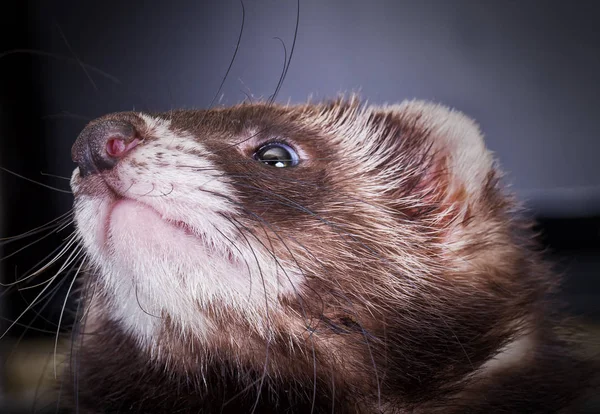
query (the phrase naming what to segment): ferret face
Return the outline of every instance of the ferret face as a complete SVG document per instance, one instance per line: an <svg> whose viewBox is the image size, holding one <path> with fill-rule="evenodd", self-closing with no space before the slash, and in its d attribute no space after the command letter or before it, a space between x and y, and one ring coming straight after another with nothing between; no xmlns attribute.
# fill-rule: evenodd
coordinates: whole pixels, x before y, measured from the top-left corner
<svg viewBox="0 0 600 414"><path fill-rule="evenodd" d="M299 273L265 247L264 231L270 231L265 223L275 227L277 212L269 214L268 207L273 184L278 178L296 180L300 171L289 172L257 160L260 153L286 150L281 138L271 132L262 133L254 119L236 119L236 113L223 117L221 113L184 112L155 116L140 114L119 114L106 117L89 126L73 149L80 166L73 174L73 189L76 195L76 214L78 228L93 264L99 268L100 284L105 288L110 317L121 323L127 332L143 342L150 341L158 335L164 318L171 320L177 329L190 331L201 340L207 340L215 329L214 322L206 313L231 313L245 320L257 332L267 335L267 302L271 312L279 312L279 296L290 294L299 283ZM102 157L114 163L102 170Z"/></svg>
<svg viewBox="0 0 600 414"><path fill-rule="evenodd" d="M92 285L89 318L112 322L150 354L176 364L207 352L227 358L276 376L292 370L344 382L367 376L376 388L382 380L426 387L463 374L463 366L483 364L497 349L522 315L515 314L516 304L529 301L513 267L520 265L506 223L507 208L496 187L496 174L476 126L462 115L442 107L415 102L389 107L361 107L355 100L287 107L257 104L205 111L177 111L161 114L123 113L108 115L89 124L73 146L73 160L79 164L72 177L77 229L92 268L88 281Z"/></svg>

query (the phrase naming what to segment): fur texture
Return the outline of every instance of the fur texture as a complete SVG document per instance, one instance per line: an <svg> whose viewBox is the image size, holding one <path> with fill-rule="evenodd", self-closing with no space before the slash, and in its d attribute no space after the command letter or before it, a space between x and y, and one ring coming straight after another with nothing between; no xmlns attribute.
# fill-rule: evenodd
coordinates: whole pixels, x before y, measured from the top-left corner
<svg viewBox="0 0 600 414"><path fill-rule="evenodd" d="M534 249L529 226L516 216L516 204L499 185L499 173L476 125L464 115L441 106L416 101L385 107L363 106L354 98L326 103L289 106L255 104L203 111L174 111L162 114L118 113L96 120L86 130L110 121L128 122L142 142L112 168L82 178L77 168L72 177L77 228L91 264L86 280L85 313L81 338L73 354L72 402L88 412L349 412L424 413L553 412L567 409L586 387L591 369L583 367L575 344L558 331L563 323L550 299L557 281ZM296 167L276 168L257 161L252 156L264 143L283 142L296 150L301 160ZM74 155L83 148L81 136L74 148Z"/></svg>

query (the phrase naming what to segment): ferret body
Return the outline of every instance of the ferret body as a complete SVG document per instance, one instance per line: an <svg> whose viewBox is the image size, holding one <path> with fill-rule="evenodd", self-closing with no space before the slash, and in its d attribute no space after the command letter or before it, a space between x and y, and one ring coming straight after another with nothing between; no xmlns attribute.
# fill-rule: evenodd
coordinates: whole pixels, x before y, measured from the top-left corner
<svg viewBox="0 0 600 414"><path fill-rule="evenodd" d="M116 113L89 123L73 147L73 159L79 166L72 175L77 232L86 252L86 273L82 302L85 313L67 377L70 402L82 412L196 413L243 412L438 413L567 412L589 383L589 366L584 366L551 300L557 281L535 250L529 225L518 218L516 204L500 185L498 169L476 126L468 117L441 106L417 101L383 107L363 106L355 98L295 106L252 104L201 111L174 111L162 114Z"/></svg>

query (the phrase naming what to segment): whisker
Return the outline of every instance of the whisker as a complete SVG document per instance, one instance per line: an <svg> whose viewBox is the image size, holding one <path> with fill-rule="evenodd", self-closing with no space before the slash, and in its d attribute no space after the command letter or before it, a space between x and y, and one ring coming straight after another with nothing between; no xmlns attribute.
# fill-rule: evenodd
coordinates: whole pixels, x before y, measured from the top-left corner
<svg viewBox="0 0 600 414"><path fill-rule="evenodd" d="M270 104L268 105L272 104L279 89L285 75L287 62L287 50L284 40L279 37L275 37L272 39L277 40L281 43L284 53L283 68L275 90L273 94L271 95L267 101Z"/></svg>
<svg viewBox="0 0 600 414"><path fill-rule="evenodd" d="M263 373L258 383L256 400L250 413L254 413L258 405L260 398L260 393L262 389L266 375L268 367L270 343L270 337L269 326L267 328L267 337L265 349L265 358L263 370ZM253 249L251 248L251 252L256 262L263 287L263 290L265 294L265 318L267 325L270 324L270 320L268 299L264 277L260 263ZM245 389L235 395L223 404L222 407L225 406L250 388L246 387ZM251 246L244 233L239 234L245 239L247 244Z"/></svg>
<svg viewBox="0 0 600 414"><path fill-rule="evenodd" d="M47 223L25 232L15 236L6 237L4 238L0 238L0 242L9 241L14 239L18 239L26 237L29 235L35 234L40 231L42 231L47 227L60 225L60 223L57 224L54 222L61 221L73 212L73 209L70 209L69 211L52 220Z"/></svg>
<svg viewBox="0 0 600 414"><path fill-rule="evenodd" d="M269 358L269 354L271 339L271 333L269 327L270 323L270 319L268 298L266 286L263 271L257 256L254 250L243 232L239 234L245 239L256 262L261 280L265 299L265 320L267 324L267 338L265 348L265 358L263 370L260 381L257 388L257 395L256 400L251 411L252 414L254 413L258 405L261 395L261 391L267 374Z"/></svg>
<svg viewBox="0 0 600 414"><path fill-rule="evenodd" d="M225 145L219 149L213 151L213 154L216 154L220 152L237 146L254 138L255 137L267 132L272 128L271 126L267 126L262 129L256 132L248 137L227 145Z"/></svg>
<svg viewBox="0 0 600 414"><path fill-rule="evenodd" d="M31 242L11 253L0 258L0 262L1 262L11 257L16 255L21 252L43 240L52 235L57 233L60 229L60 228L57 230L53 230ZM55 225L58 227L61 227L61 223L59 223ZM72 222L70 221L67 223L69 224ZM5 286L1 284L0 282L0 286ZM40 232L43 231L42 229Z"/></svg>
<svg viewBox="0 0 600 414"><path fill-rule="evenodd" d="M97 92L99 91L97 86L90 74L77 55L71 46L66 37L63 31L57 21L54 21L54 24L68 49L77 63L81 68L90 82L95 91Z"/></svg>
<svg viewBox="0 0 600 414"><path fill-rule="evenodd" d="M142 197L146 196L154 191L155 187L154 183L152 183L152 189L146 193L141 195L137 195L141 197Z"/></svg>
<svg viewBox="0 0 600 414"><path fill-rule="evenodd" d="M303 270L292 251L279 234L275 228L275 226L265 220L257 214L246 207L243 204L221 194L206 190L201 190L203 191L225 199L231 203L241 208L252 217L261 223L264 229L265 225L275 234L286 249L296 266L301 272L304 278L307 278ZM272 251L267 248L261 240L257 238L253 231L236 220L234 220L254 237L258 243L262 245L265 249L273 258L280 269L281 269L294 290L300 305L303 316L309 327L313 326L312 325L304 308L304 303L301 297L297 291L295 291L295 287L285 268L281 265L279 261ZM317 264L321 262L313 255L309 252L307 248L291 236L287 237L299 245L311 255ZM319 292L313 291L316 296L320 297ZM228 220L233 220L226 216L222 216ZM321 297L322 307L324 305Z"/></svg>
<svg viewBox="0 0 600 414"><path fill-rule="evenodd" d="M36 271L11 283L0 283L0 286L5 287L10 287L16 285L37 275L41 273L48 268L53 264L63 255L65 251L69 249L74 242L75 242L76 236L72 236L71 240L63 242L60 246L55 249L48 255L41 260L28 270L25 274L29 273L31 270L51 256L58 250L63 249L52 260Z"/></svg>
<svg viewBox="0 0 600 414"><path fill-rule="evenodd" d="M371 347L369 338L366 330L359 325L362 333L366 343L372 364L373 364L375 376L376 376L376 380L378 391L378 402L380 407L381 401L381 390L379 376L377 367ZM242 205L229 198L225 197L229 201L241 207L247 212L262 222L262 218L247 209ZM298 206L302 207L302 211L310 212L312 215L318 216L316 214L302 206L298 204ZM352 302L347 299L353 309L354 307ZM315 258L316 262L320 263L317 258ZM275 232L276 236L279 233ZM328 221L325 223L329 225ZM293 256L290 250L290 254ZM284 245L286 244L282 241ZM289 238L293 239L292 237ZM344 235L339 235L342 236ZM300 244L302 243L297 243ZM313 347L314 349L314 344Z"/></svg>
<svg viewBox="0 0 600 414"><path fill-rule="evenodd" d="M253 102L252 98L248 92L243 90L240 90L246 97L243 103L245 103L246 100L246 98L251 105Z"/></svg>
<svg viewBox="0 0 600 414"><path fill-rule="evenodd" d="M35 328L27 324L20 322L18 322L14 325L24 328L26 328L26 331L31 331L46 334L54 334L55 332L56 331L39 328ZM2 320L6 322L13 322L13 320L12 319L0 316L0 320Z"/></svg>
<svg viewBox="0 0 600 414"><path fill-rule="evenodd" d="M240 46L244 29L245 19L245 9L244 4L242 0L240 0L240 4L242 9L242 19L241 23L240 30L233 55L231 59L228 67L217 90L210 103L207 109L211 109L217 97L220 93L224 85L234 63Z"/></svg>
<svg viewBox="0 0 600 414"><path fill-rule="evenodd" d="M0 285L6 287L15 285L31 278L40 274L50 267L60 259L66 252L71 246L77 242L77 236L73 232L70 237L68 241L64 242L56 249L50 254L40 261L33 267L26 272L27 273L37 265L45 260L58 250L63 249L52 259L50 261L34 272L16 281L9 284Z"/></svg>
<svg viewBox="0 0 600 414"><path fill-rule="evenodd" d="M40 292L34 299L31 304L27 306L25 310L16 318L14 322L10 324L10 325L0 337L1 340L15 324L17 322L32 308L37 301L46 291L51 285L49 282ZM74 259L71 259L74 254L78 255L81 252L82 248L78 249L80 250L76 250L70 254L66 260L66 262L54 275L52 279L53 280L69 265L71 264ZM75 259L79 257L76 255Z"/></svg>
<svg viewBox="0 0 600 414"><path fill-rule="evenodd" d="M85 286L81 289L86 297L80 298L80 302L86 303L80 322L87 320L87 316L91 309L91 304L94 297L96 293L97 284L92 282L91 278L86 281L86 285L92 285L92 288L90 290L90 286Z"/></svg>
<svg viewBox="0 0 600 414"><path fill-rule="evenodd" d="M157 191L161 194L159 195L152 195L151 193L155 190L154 185L153 183L153 189L147 193L142 195L135 194L131 193L135 196L144 197L165 197L171 194L174 190L174 186L173 184L169 184L171 185L171 188L169 192L167 193L163 193L163 192L159 190Z"/></svg>
<svg viewBox="0 0 600 414"><path fill-rule="evenodd" d="M32 327L33 323L39 318L51 325L60 326L59 324L52 323L41 314L52 302L53 299L59 291L67 279L63 277L53 289L40 298L31 302L31 306L30 312L35 313L35 317L26 325L16 321L15 325L25 327L25 329L21 334L17 341L14 349L16 350L17 346L22 340L24 336L28 331L32 331L44 333L54 334L54 331L50 331ZM45 303L40 309L33 309L33 305L45 301ZM36 396L38 395L39 387L43 378L42 375L36 389ZM49 357L46 363L49 363L50 359ZM27 304L29 302L23 298ZM34 407L36 400L34 397ZM47 370L44 367L44 372ZM3 318L9 321L9 319Z"/></svg>
<svg viewBox="0 0 600 414"><path fill-rule="evenodd" d="M120 85L121 83L117 78L91 65L82 62L78 62L76 59L69 57L61 55L40 50L32 49L14 49L1 53L0 54L0 60L8 56L13 55L25 54L51 58L66 61L71 63L80 64L87 69L100 75L110 80L114 83Z"/></svg>
<svg viewBox="0 0 600 414"><path fill-rule="evenodd" d="M279 203L305 213L315 218L324 224L335 230L342 239L350 238L354 242L358 243L362 247L370 253L388 263L388 260L382 257L370 247L357 239L354 235L343 231L339 224L330 221L319 215L302 205L293 200L279 194L254 186L237 183L238 186L266 194L269 200Z"/></svg>
<svg viewBox="0 0 600 414"><path fill-rule="evenodd" d="M311 404L311 414L314 412L316 400L317 390L317 364L316 353L314 343L314 338L311 331L311 333L309 337L311 341L311 346L313 361L313 392Z"/></svg>
<svg viewBox="0 0 600 414"><path fill-rule="evenodd" d="M253 158L248 157L243 159L226 159L228 165L236 165L245 164L252 165L262 164L262 162ZM335 161L356 160L360 160L360 157L351 157L346 155L343 157L320 157L310 158L311 161ZM184 164L177 164L177 167L181 167L198 168L198 171L204 170L208 170L209 168L198 166L188 166ZM213 155L223 150L223 147L218 150L213 151ZM282 161L293 161L293 159L282 159ZM242 142L238 142L232 145L237 145ZM380 167L381 170L385 167ZM217 171L213 167L212 171L213 170ZM264 166L260 165L262 169Z"/></svg>
<svg viewBox="0 0 600 414"><path fill-rule="evenodd" d="M28 237L36 235L45 231L49 232L34 241L25 246L28 247L54 234L58 233L64 229L63 224L71 225L72 221L66 218L64 221L57 223L44 225L44 227L37 230L31 230L27 232L20 235L5 239L7 241L0 242L0 246L6 246L13 243L17 242ZM20 250L16 252L12 252L0 258L0 262L16 254L23 249L18 249Z"/></svg>
<svg viewBox="0 0 600 414"><path fill-rule="evenodd" d="M466 357L472 369L474 370L475 368L471 360L462 343L458 337L452 329L448 324L443 316L444 315L440 315L440 318L449 330L462 350L462 351Z"/></svg>
<svg viewBox="0 0 600 414"><path fill-rule="evenodd" d="M51 323L45 317L41 316L41 312L43 312L50 304L52 299L56 294L64 281L60 281L51 291L50 295L46 295L37 302L42 302L45 298L49 296L49 300L38 310L32 308L31 311L35 313L36 316L27 324L23 323L16 323L15 326L21 326L25 328L16 341L12 351L6 358L7 361L13 356L17 349L27 332L31 330L39 332L44 330L38 329L33 329L32 326L35 321L39 318L49 323ZM14 322L7 318L2 318L10 322ZM28 305L30 303L23 298ZM49 333L53 333L53 331Z"/></svg>
<svg viewBox="0 0 600 414"><path fill-rule="evenodd" d="M142 312L143 312L149 316L159 319L164 319L160 316L159 316L152 314L144 309L141 304L139 300L138 291L138 283L136 283L134 282L135 291L135 295L138 306Z"/></svg>
<svg viewBox="0 0 600 414"><path fill-rule="evenodd" d="M58 341L60 329L62 321L68 298L69 298L71 290L73 286L86 259L85 260L85 256L81 261L81 262L74 275L72 279L64 299L59 318L58 322L58 326L56 332L54 347L54 356L53 354L54 362L54 377L57 378L56 365L56 357L58 345Z"/></svg>
<svg viewBox="0 0 600 414"><path fill-rule="evenodd" d="M281 268L293 289L301 309L301 313L309 327L312 326L312 320L308 319L306 311L304 307L304 302L301 296L298 292L294 284L274 253L274 251L270 237L268 237L264 224L261 224L270 243L271 243L271 247L270 251L260 240L259 242L273 257L276 264ZM311 407L311 414L313 411L315 406L316 396L317 375L316 362L316 358L314 340L311 333L309 336L311 343L311 347L313 359L313 397ZM277 232L271 228L274 233L282 243L290 254L292 258L303 275L305 277L302 269L291 250ZM322 306L324 306L323 302L321 300Z"/></svg>
<svg viewBox="0 0 600 414"><path fill-rule="evenodd" d="M66 368L72 369L74 393L73 394L75 401L75 413L79 412L78 374L77 359L75 344L79 341L80 346L84 338L84 330L83 328L87 319L83 318L78 324L78 316L81 309L81 305L85 298L80 298L77 304L74 320L75 322L71 334L69 358L69 363L65 365L64 373L68 369ZM63 391L63 387L66 381L62 379L56 402L56 410L59 411ZM83 289L85 296L88 297L90 280L92 279L87 279L86 284ZM95 289L92 292L92 296L89 297L90 303ZM84 317L88 314L84 311ZM64 377L66 374L62 373Z"/></svg>
<svg viewBox="0 0 600 414"><path fill-rule="evenodd" d="M42 384L43 384L46 373L51 360L49 354L47 359L46 357L46 361L42 370L42 374L38 380L36 386L32 405L31 410L32 413L36 413L36 408L38 401L41 396L39 395L41 390ZM41 410L44 411L44 409Z"/></svg>
<svg viewBox="0 0 600 414"><path fill-rule="evenodd" d="M244 256L244 261L248 271L249 279L250 283L248 296L246 301L250 301L252 290L252 274L249 263ZM238 246L227 236L213 224L213 228L233 246L240 254L243 257L242 253ZM242 230L232 221L230 221L234 226L239 233ZM227 218L224 214L223 217ZM252 248L251 246L248 247Z"/></svg>
<svg viewBox="0 0 600 414"><path fill-rule="evenodd" d="M54 298L67 279L68 275L72 272L72 269L65 274L65 278L63 278L57 283L55 287L50 290L38 299L38 303L45 301L46 303L42 307L38 309L33 308L29 311L32 312L36 315L32 320L32 323L39 318L47 324L51 326L56 326L57 324L51 321L41 314L47 306L51 304ZM21 297L26 304L31 304L36 305L26 299L19 289L18 291ZM54 280L48 281L49 284L54 283Z"/></svg>
<svg viewBox="0 0 600 414"><path fill-rule="evenodd" d="M284 68L282 75L278 83L275 91L270 100L269 98L270 103L273 103L279 93L280 90L287 75L295 49L297 38L299 26L300 18L300 0L297 0L297 6L296 21L293 39L292 46L290 52L289 59L287 59L287 63Z"/></svg>
<svg viewBox="0 0 600 414"><path fill-rule="evenodd" d="M65 190L57 188L51 186L34 180L24 176L12 171L0 166L0 170L12 175L18 177L22 179L54 191L67 194L72 194L72 192L70 191Z"/></svg>
<svg viewBox="0 0 600 414"><path fill-rule="evenodd" d="M232 68L238 53L242 38L244 30L245 20L245 7L243 1L244 0L240 0L240 4L242 9L242 22L241 20L240 30L232 58L231 58L227 69L224 75L218 88L210 102L206 112L205 111L203 115L198 124L202 124L206 116L208 110L212 108L216 100L219 96Z"/></svg>
<svg viewBox="0 0 600 414"><path fill-rule="evenodd" d="M300 304L301 310L306 322L308 323L309 319L303 305L303 301L299 293L293 283L287 272L280 262L279 260L272 250L269 250L265 244L260 240L252 230L238 221L225 216L224 217L229 220L232 220L247 231L260 245L264 247L267 252L274 260L274 261L279 268L283 272L291 286ZM271 229L284 245L293 258L293 254L289 248L285 243L275 231ZM249 210L246 210L249 214L254 215L260 219L258 220L262 220L259 216ZM302 272L302 270L298 262L296 261L298 267ZM269 224L264 222L263 224Z"/></svg>
<svg viewBox="0 0 600 414"><path fill-rule="evenodd" d="M67 245L73 240L67 240L62 242L59 246L50 253L40 260L35 264L28 269L24 274L27 274L33 271L36 267L45 262L48 258L52 256L58 251L62 249L68 249ZM46 270L55 263L60 256L57 255L56 257L36 271L28 277L34 276L41 273ZM73 231L68 237L77 238ZM60 254L60 255L65 254L63 250ZM24 278L20 279L24 281Z"/></svg>
<svg viewBox="0 0 600 414"><path fill-rule="evenodd" d="M46 173L42 171L40 171L40 175L64 180L69 181L70 181L71 178L70 177L66 177L49 173Z"/></svg>
<svg viewBox="0 0 600 414"><path fill-rule="evenodd" d="M300 305L302 313L309 326L313 325L308 319L304 308L303 301L296 288L277 258L272 252L271 254L272 248L271 250L267 249L265 245L251 232L261 245L263 245L268 252L272 255L276 262L283 271L291 285L296 295L298 301ZM314 339L312 338L313 330L309 336L311 343L311 347L313 359L313 394L311 407L311 413L314 409L316 400L317 372L316 363L316 353L314 343ZM276 231L272 230L284 245L288 251L292 256L293 260L297 263L299 269L302 270L298 263L293 254L283 239L279 235ZM258 403L258 399L253 409L253 413ZM259 388L259 390L262 386L262 382Z"/></svg>

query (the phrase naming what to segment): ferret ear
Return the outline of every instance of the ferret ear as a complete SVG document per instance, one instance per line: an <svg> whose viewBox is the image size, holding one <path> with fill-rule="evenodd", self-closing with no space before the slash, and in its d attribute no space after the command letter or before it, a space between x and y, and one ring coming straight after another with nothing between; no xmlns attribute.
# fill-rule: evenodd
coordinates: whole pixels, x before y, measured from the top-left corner
<svg viewBox="0 0 600 414"><path fill-rule="evenodd" d="M397 105L379 108L378 113L386 115L387 130L379 138L385 140L393 140L387 144L395 148L395 153L400 154L393 166L396 190L405 197L411 198L411 193L426 203L451 214L457 218L469 216L469 212L484 205L490 205L489 197L495 197L499 174L495 167L495 163L491 153L485 146L483 137L477 124L462 113L440 105L419 101L410 101Z"/></svg>
<svg viewBox="0 0 600 414"><path fill-rule="evenodd" d="M318 108L316 114L311 107L307 107L311 126L317 120L322 130L328 132L334 141L340 140L340 146L349 156L340 168L346 168L366 178L362 188L377 197L383 197L403 211L416 214L434 210L438 217L468 218L471 212L491 207L498 209L507 199L499 193L497 183L500 176L491 153L485 146L478 124L460 112L440 105L422 101L406 101L398 105L378 106L362 105L357 96L353 95L348 99L341 98Z"/></svg>

